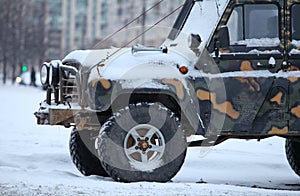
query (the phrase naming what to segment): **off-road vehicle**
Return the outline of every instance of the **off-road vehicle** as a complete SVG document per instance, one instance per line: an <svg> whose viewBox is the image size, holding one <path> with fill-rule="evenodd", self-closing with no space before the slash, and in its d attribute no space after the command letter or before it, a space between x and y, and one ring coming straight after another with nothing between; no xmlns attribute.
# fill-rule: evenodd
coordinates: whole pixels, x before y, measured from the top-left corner
<svg viewBox="0 0 300 196"><path fill-rule="evenodd" d="M288 161L295 172L300 175L300 13L300 0L252 0L208 1L186 0L182 5L181 10L165 41L158 47L138 45L106 49L77 50L70 53L62 60L53 60L48 63L44 63L41 69L41 81L47 88L46 100L41 103L39 109L35 114L38 124L47 125L61 125L74 128L71 134L70 145L70 154L79 171L86 175L107 175L118 181L128 182L139 181L152 181L167 182L179 171L184 161L188 146L214 146L230 138L249 139L262 139L274 136L286 137L286 153Z"/></svg>

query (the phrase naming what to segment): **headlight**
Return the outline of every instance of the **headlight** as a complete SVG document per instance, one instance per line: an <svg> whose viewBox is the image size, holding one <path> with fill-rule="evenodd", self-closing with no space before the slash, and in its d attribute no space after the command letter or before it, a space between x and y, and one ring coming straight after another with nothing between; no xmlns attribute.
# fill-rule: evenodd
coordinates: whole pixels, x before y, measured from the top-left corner
<svg viewBox="0 0 300 196"><path fill-rule="evenodd" d="M54 86L57 86L59 84L60 80L60 75L59 70L61 63L61 61L59 60L53 60L50 62L50 66L52 70L52 83L50 83Z"/></svg>
<svg viewBox="0 0 300 196"><path fill-rule="evenodd" d="M15 81L16 81L18 84L22 82L22 78L20 77L16 77Z"/></svg>
<svg viewBox="0 0 300 196"><path fill-rule="evenodd" d="M49 63L44 63L41 68L40 73L40 79L41 83L43 86L47 86L51 84L52 80L52 68Z"/></svg>

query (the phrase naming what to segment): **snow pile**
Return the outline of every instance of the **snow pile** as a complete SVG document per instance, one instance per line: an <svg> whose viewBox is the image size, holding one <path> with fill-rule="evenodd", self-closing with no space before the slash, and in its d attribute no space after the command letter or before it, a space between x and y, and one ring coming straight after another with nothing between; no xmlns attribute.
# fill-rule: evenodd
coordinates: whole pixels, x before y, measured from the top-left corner
<svg viewBox="0 0 300 196"><path fill-rule="evenodd" d="M126 184L113 182L110 178L106 178L94 176L84 177L76 169L69 156L68 145L70 130L56 126L39 126L35 124L35 118L33 114L38 108L38 103L45 98L45 91L30 87L12 86L0 86L0 92L1 100L0 105L3 112L0 119L1 126L0 149L0 195L200 195L251 195L255 196L262 195L299 195L298 192L278 189L295 189L300 190L299 179L290 168L285 158L284 151L284 140L276 137L260 141L229 140L213 148L189 148L187 157L183 167L170 183L159 183L143 182ZM267 188L262 190L259 186Z"/></svg>
<svg viewBox="0 0 300 196"><path fill-rule="evenodd" d="M289 54L300 54L300 50L296 49L292 49Z"/></svg>
<svg viewBox="0 0 300 196"><path fill-rule="evenodd" d="M262 38L258 39L254 38L253 39L249 39L243 40L237 42L237 45L246 45L248 47L274 47L279 46L280 42L279 38Z"/></svg>
<svg viewBox="0 0 300 196"><path fill-rule="evenodd" d="M292 40L292 44L297 47L300 47L300 40Z"/></svg>
<svg viewBox="0 0 300 196"><path fill-rule="evenodd" d="M247 53L250 54L280 54L282 53L278 50L266 50L262 51L255 49L252 50Z"/></svg>
<svg viewBox="0 0 300 196"><path fill-rule="evenodd" d="M300 54L300 49L299 51L300 45L300 41L298 40L292 40L292 42L291 42L293 46L297 47L293 49L292 49L289 54Z"/></svg>

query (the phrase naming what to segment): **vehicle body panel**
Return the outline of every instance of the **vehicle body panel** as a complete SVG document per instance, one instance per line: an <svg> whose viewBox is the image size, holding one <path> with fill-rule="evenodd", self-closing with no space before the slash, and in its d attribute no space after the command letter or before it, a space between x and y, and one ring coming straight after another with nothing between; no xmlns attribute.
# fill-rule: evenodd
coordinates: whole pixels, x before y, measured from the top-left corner
<svg viewBox="0 0 300 196"><path fill-rule="evenodd" d="M295 3L299 4L299 1L271 0L258 0L252 1L240 0L238 1L229 1L225 10L220 16L219 21L215 27L211 30L210 37L199 47L199 51L195 52L188 47L186 34L181 32L186 21L184 17L179 18L174 27L177 31L172 31L168 38L162 47L167 47L168 51L164 52L162 48L144 48L140 46L129 48L117 48L102 50L74 51L65 57L62 64L67 64L75 60L79 67L76 76L76 83L79 105L83 111L94 111L98 116L112 114L119 105L127 105L132 101L137 102L150 101L161 102L160 98L164 97L164 103L168 104L166 100L171 99L170 106L174 103L174 111L182 115L182 119L186 120L185 128L192 134L201 134L207 137L216 136L223 136L235 138L250 137L257 138L276 135L287 137L300 137L300 100L300 79L300 55L298 42L293 40L292 34L294 30L291 26L291 11ZM223 28L231 25L229 21L233 14L239 14L239 9L244 9L243 39L235 42L223 47L221 42L223 38L220 33ZM256 14L262 18L261 12L265 11L271 15L263 21L275 21L272 31L276 29L273 37L267 37L252 30L251 16ZM192 1L187 1L185 15L190 14ZM188 66L188 74L183 74L178 71L181 66ZM232 31L230 28L229 37L234 38ZM50 119L50 124L57 124L55 120ZM67 100L63 98L62 104L67 104ZM299 13L293 10L292 14ZM78 112L74 112L75 117Z"/></svg>

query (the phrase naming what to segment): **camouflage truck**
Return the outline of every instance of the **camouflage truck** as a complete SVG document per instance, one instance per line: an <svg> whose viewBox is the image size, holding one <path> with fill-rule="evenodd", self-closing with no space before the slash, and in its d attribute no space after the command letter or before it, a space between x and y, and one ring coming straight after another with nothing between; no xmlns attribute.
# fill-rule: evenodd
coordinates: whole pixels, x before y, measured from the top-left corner
<svg viewBox="0 0 300 196"><path fill-rule="evenodd" d="M85 175L111 176L114 180L124 182L147 181L167 182L180 170L185 158L187 147L194 146L214 146L228 139L255 139L259 140L275 136L286 138L286 156L293 170L300 176L300 8L300 0L233 0L219 2L209 1L186 0L181 6L180 12L165 41L157 47L138 45L106 49L77 50L70 53L62 60L53 60L41 66L41 82L47 87L46 100L40 103L40 108L35 114L39 125L60 125L73 128L69 143L72 160L80 172ZM212 15L217 19L212 21Z"/></svg>

